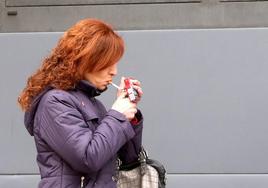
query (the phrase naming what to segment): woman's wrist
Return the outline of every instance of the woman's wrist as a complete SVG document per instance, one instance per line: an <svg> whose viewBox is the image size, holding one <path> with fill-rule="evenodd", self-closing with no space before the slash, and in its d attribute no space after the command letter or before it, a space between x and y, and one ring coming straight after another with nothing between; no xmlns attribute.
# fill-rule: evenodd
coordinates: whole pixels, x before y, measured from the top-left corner
<svg viewBox="0 0 268 188"><path fill-rule="evenodd" d="M137 113L136 113L134 118L130 121L131 124L135 126L136 125L137 125L141 122L142 118L142 114L140 110L138 109Z"/></svg>

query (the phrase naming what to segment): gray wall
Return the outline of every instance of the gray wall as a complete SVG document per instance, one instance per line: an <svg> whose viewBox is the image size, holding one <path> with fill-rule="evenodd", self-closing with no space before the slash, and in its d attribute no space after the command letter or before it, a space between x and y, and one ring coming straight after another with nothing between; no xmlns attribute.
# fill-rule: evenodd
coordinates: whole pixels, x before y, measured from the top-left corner
<svg viewBox="0 0 268 188"><path fill-rule="evenodd" d="M0 0L0 32L18 32L49 31L62 31L74 23L83 18L92 17L103 19L114 25L118 29L122 30L151 29L203 28L207 28L264 27L268 27L268 0L176 0L86 0L78 0L74 1L70 0Z"/></svg>
<svg viewBox="0 0 268 188"><path fill-rule="evenodd" d="M264 28L257 29L233 29L181 30L127 31L120 32L126 42L126 53L119 65L119 74L114 82L118 83L121 76L132 76L138 78L143 84L144 96L140 106L145 117L145 124L143 142L151 157L159 160L166 166L168 173L168 188L175 188L179 187L188 188L263 188L268 186L268 138L267 117L268 95L268 58L267 54L268 44L268 29ZM1 125L0 136L0 187L18 188L36 187L39 178L35 158L36 153L33 138L29 136L23 124L23 114L16 103L17 96L24 86L27 78L40 64L40 62L55 44L61 33L26 33L0 34L1 67L0 72L1 93L0 102ZM111 105L116 91L111 88L101 96L108 109Z"/></svg>

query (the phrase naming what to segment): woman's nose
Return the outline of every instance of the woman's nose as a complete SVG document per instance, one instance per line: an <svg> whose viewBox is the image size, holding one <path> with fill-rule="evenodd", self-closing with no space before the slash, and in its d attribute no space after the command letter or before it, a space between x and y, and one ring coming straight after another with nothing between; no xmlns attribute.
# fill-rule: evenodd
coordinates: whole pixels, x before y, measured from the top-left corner
<svg viewBox="0 0 268 188"><path fill-rule="evenodd" d="M114 76L117 74L117 66L113 66L110 71L110 73L113 77Z"/></svg>

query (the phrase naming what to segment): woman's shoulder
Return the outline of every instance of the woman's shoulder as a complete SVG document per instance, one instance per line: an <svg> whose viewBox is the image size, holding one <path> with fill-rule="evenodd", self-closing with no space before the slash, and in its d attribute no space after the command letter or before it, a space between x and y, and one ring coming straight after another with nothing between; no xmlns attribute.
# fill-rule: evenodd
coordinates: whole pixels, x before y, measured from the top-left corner
<svg viewBox="0 0 268 188"><path fill-rule="evenodd" d="M58 104L59 103L64 105L68 105L76 106L75 103L77 102L75 97L68 91L59 89L52 89L45 93L41 100L41 103L46 106Z"/></svg>
<svg viewBox="0 0 268 188"><path fill-rule="evenodd" d="M52 89L47 92L46 93L43 98L48 99L46 100L59 99L67 99L73 96L68 92L69 91L58 89Z"/></svg>

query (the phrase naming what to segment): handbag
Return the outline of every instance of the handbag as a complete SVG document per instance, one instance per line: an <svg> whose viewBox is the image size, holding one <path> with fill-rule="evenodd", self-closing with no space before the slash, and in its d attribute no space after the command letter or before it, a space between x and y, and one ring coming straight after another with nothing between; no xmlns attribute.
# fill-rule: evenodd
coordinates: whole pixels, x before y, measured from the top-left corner
<svg viewBox="0 0 268 188"><path fill-rule="evenodd" d="M149 159L147 154L143 147L142 146L138 161L130 164L124 165L122 165L120 159L117 160L117 188L165 188L166 184L166 172L165 168L159 161L151 159Z"/></svg>

